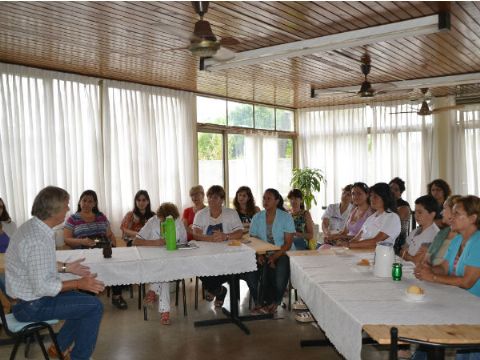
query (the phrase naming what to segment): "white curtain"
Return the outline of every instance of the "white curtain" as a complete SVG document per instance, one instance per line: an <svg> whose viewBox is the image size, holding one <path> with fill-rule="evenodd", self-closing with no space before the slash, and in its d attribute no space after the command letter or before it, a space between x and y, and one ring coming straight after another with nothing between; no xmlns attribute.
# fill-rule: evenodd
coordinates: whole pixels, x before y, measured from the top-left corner
<svg viewBox="0 0 480 360"><path fill-rule="evenodd" d="M102 190L102 162L98 80L90 78L0 63L0 195L5 201L12 219L20 224L29 218L33 200L39 190L48 185L55 185L66 189L71 195L70 206L74 212L79 194L86 188Z"/></svg>
<svg viewBox="0 0 480 360"><path fill-rule="evenodd" d="M321 207L340 200L341 188L350 183L361 181L371 185L378 182L388 182L394 177L399 176L408 183L404 196L409 202L413 202L415 198L424 193L425 185L430 179L430 172L432 160L432 117L422 117L417 115L411 105L399 102L392 103L367 105L330 107L298 110L299 128L299 167L319 168L325 172L327 183L317 200L320 200L318 206L311 209L316 222L320 220Z"/></svg>
<svg viewBox="0 0 480 360"><path fill-rule="evenodd" d="M298 111L298 124L299 134L298 138L299 158L299 168L307 167L321 169L325 174L327 183L322 186L321 194L315 194L317 201L317 206L313 206L311 211L315 222L319 222L322 211L321 207L340 200L341 188L350 183L357 181L367 182L368 178L367 166L368 162L368 132L369 124L364 106L332 107L308 109L302 109Z"/></svg>
<svg viewBox="0 0 480 360"><path fill-rule="evenodd" d="M406 182L406 190L402 197L408 201L413 207L414 200L419 196L426 193L426 185L431 179L433 136L432 116L420 116L416 114L416 108L407 103L394 102L372 105L373 118L371 132L371 147L369 169L369 184L380 182L388 182L393 178L398 176Z"/></svg>
<svg viewBox="0 0 480 360"><path fill-rule="evenodd" d="M480 157L479 153L480 149L480 105L470 105L462 109L457 111L457 116L451 119L451 130L453 138L452 144L453 146L453 181L452 186L455 192L461 194L467 194L480 195Z"/></svg>
<svg viewBox="0 0 480 360"><path fill-rule="evenodd" d="M161 202L167 201L175 203L181 213L182 207L190 203L189 190L194 184L196 120L196 103L194 94L155 87L112 81L104 81L104 133L103 138L105 157L105 180L106 210L110 215L113 228L118 231L120 222L126 211L131 210L135 193L141 189L147 190L151 199L152 210L155 211Z"/></svg>

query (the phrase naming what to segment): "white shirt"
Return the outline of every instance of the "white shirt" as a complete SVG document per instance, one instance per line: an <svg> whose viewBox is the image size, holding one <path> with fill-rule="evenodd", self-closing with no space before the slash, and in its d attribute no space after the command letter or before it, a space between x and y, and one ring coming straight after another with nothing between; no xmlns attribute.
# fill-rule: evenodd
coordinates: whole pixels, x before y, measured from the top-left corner
<svg viewBox="0 0 480 360"><path fill-rule="evenodd" d="M8 295L13 298L21 299L27 301L35 300L47 296L56 296L61 290L62 286L62 282L57 271L55 248L54 231L37 217L33 217L22 225L11 238L10 243L5 256L6 268L6 290Z"/></svg>
<svg viewBox="0 0 480 360"><path fill-rule="evenodd" d="M375 213L368 217L361 229L362 233L360 241L374 238L380 231L385 234L389 237L383 241L388 242L393 245L396 239L399 235L401 231L401 225L399 216L395 213L385 211L379 215Z"/></svg>
<svg viewBox="0 0 480 360"><path fill-rule="evenodd" d="M438 226L434 222L430 226L423 230L419 227L410 233L406 240L406 244L408 245L408 252L411 256L415 256L422 245L423 244L429 244L432 242L439 230Z"/></svg>
<svg viewBox="0 0 480 360"><path fill-rule="evenodd" d="M152 216L147 222L141 229L138 233L137 237L147 240L154 240L162 238L160 228L160 219L156 216ZM187 235L185 227L179 216L175 221L177 244L183 244L187 243Z"/></svg>
<svg viewBox="0 0 480 360"><path fill-rule="evenodd" d="M14 221L7 222L5 221L1 221L2 225L2 230L7 234L9 238L12 238L13 235L17 229L17 227Z"/></svg>
<svg viewBox="0 0 480 360"><path fill-rule="evenodd" d="M218 230L226 234L232 233L240 229L243 231L243 225L240 219L238 214L235 210L227 208L222 208L222 211L219 217L213 219L210 215L210 209L206 207L195 214L194 222L192 227L195 229L201 229L204 235L212 235L214 231Z"/></svg>
<svg viewBox="0 0 480 360"><path fill-rule="evenodd" d="M329 229L332 231L342 231L344 228L347 220L353 208L353 204L349 204L346 210L342 213L340 213L340 203L336 204L330 204L322 216L322 220L326 218L329 219Z"/></svg>

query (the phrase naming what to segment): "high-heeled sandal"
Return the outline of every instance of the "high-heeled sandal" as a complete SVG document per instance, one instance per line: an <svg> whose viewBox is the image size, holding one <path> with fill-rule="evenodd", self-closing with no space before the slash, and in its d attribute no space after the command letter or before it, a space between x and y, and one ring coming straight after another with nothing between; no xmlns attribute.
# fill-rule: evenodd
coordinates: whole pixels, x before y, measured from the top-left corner
<svg viewBox="0 0 480 360"><path fill-rule="evenodd" d="M155 303L157 297L156 293L152 290L149 290L146 295L143 302L144 302L144 305L151 305Z"/></svg>
<svg viewBox="0 0 480 360"><path fill-rule="evenodd" d="M169 312L164 312L162 313L161 314L161 324L164 325L170 325L170 321Z"/></svg>

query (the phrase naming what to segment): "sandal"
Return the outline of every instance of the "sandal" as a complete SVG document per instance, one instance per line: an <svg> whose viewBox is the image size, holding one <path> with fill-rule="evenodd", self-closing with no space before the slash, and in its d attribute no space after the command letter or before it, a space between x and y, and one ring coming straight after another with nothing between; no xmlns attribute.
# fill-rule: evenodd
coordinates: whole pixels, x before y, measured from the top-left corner
<svg viewBox="0 0 480 360"><path fill-rule="evenodd" d="M112 304L116 307L121 310L125 310L129 307L128 306L126 302L121 295L117 297L112 297Z"/></svg>
<svg viewBox="0 0 480 360"><path fill-rule="evenodd" d="M215 301L215 307L221 307L223 306L225 297L226 297L227 291L226 287L222 286L219 294L216 296Z"/></svg>
<svg viewBox="0 0 480 360"><path fill-rule="evenodd" d="M297 310L308 310L308 308L304 302L301 299L296 301L292 304L292 309Z"/></svg>
<svg viewBox="0 0 480 360"><path fill-rule="evenodd" d="M302 313L298 313L295 317L295 321L296 320L299 322L305 323L314 322L315 320L310 312L300 312Z"/></svg>
<svg viewBox="0 0 480 360"><path fill-rule="evenodd" d="M47 351L48 354L50 358L56 359L59 358L57 350L54 344L51 344ZM63 356L64 360L70 360L70 348L69 348L63 352Z"/></svg>
<svg viewBox="0 0 480 360"><path fill-rule="evenodd" d="M278 304L271 304L263 307L259 310L262 314L275 314L277 311Z"/></svg>
<svg viewBox="0 0 480 360"><path fill-rule="evenodd" d="M170 325L170 323L169 312L164 312L162 313L161 314L161 324L164 325Z"/></svg>
<svg viewBox="0 0 480 360"><path fill-rule="evenodd" d="M156 294L153 290L149 290L146 295L143 301L144 303L144 305L151 305L155 303L156 299Z"/></svg>

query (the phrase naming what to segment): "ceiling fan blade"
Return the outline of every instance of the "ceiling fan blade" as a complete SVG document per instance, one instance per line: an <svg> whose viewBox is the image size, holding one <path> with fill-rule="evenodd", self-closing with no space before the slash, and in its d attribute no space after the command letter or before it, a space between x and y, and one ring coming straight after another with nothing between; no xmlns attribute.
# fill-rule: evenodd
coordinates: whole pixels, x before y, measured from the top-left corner
<svg viewBox="0 0 480 360"><path fill-rule="evenodd" d="M220 44L223 46L234 46L240 44L240 41L235 38L231 37L222 37L220 40Z"/></svg>
<svg viewBox="0 0 480 360"><path fill-rule="evenodd" d="M461 109L464 108L464 105L452 105L454 106L449 106L437 108L432 110L432 113L436 113L445 111L457 109Z"/></svg>
<svg viewBox="0 0 480 360"><path fill-rule="evenodd" d="M400 112L392 112L388 114L397 114L412 113L417 113L417 111L404 111Z"/></svg>
<svg viewBox="0 0 480 360"><path fill-rule="evenodd" d="M234 58L236 53L231 50L224 47L220 47L220 48L213 56L214 59L218 61L226 61L230 60Z"/></svg>
<svg viewBox="0 0 480 360"><path fill-rule="evenodd" d="M197 37L191 32L178 28L174 26L165 24L161 22L156 23L152 24L154 27L162 32L172 35L176 37L190 42L191 41L197 39Z"/></svg>

